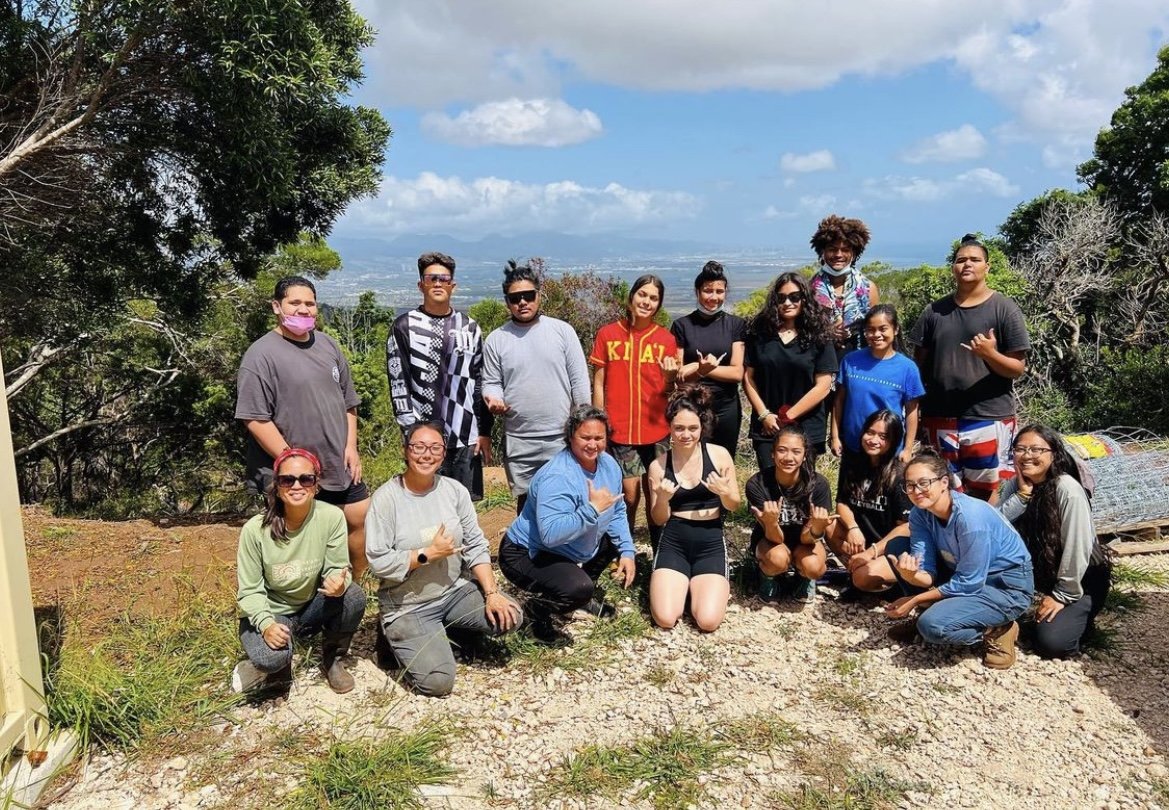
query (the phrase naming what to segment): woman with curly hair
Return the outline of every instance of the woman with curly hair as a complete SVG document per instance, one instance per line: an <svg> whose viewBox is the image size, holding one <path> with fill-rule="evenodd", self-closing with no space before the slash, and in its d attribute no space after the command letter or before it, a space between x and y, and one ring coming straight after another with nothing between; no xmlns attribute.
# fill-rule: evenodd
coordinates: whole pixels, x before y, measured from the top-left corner
<svg viewBox="0 0 1169 810"><path fill-rule="evenodd" d="M710 404L714 394L702 384L688 384L672 394L666 409L672 448L653 461L649 470L651 511L655 523L664 527L654 559L649 595L650 610L656 625L671 630L682 616L688 596L693 620L700 631L714 632L725 616L730 589L722 515L739 507L740 499L733 458L727 449L708 440L716 423Z"/></svg>
<svg viewBox="0 0 1169 810"><path fill-rule="evenodd" d="M1034 652L1045 658L1061 658L1078 653L1081 640L1092 630L1095 617L1103 606L1111 586L1111 562L1104 547L1098 541L1091 518L1089 498L1076 463L1059 433L1048 427L1036 424L1025 427L1014 439L1013 450L1016 475L1002 486L999 509L1019 531L1032 555L1038 604L1035 617Z"/></svg>
<svg viewBox="0 0 1169 810"><path fill-rule="evenodd" d="M780 427L797 422L803 429L812 455L824 452L826 441L826 401L838 365L830 330L823 309L812 297L807 282L800 274L789 272L780 275L773 284L763 307L751 321L745 345L744 389L753 410L749 430L760 470L773 468L772 447Z"/></svg>
<svg viewBox="0 0 1169 810"><path fill-rule="evenodd" d="M810 242L819 259L820 267L812 279L811 289L818 303L832 314L833 337L838 351L863 348L864 344L860 330L860 323L870 308L879 303L879 291L876 284L861 273L856 267L856 262L870 241L870 231L860 219L842 217L832 214L821 221Z"/></svg>

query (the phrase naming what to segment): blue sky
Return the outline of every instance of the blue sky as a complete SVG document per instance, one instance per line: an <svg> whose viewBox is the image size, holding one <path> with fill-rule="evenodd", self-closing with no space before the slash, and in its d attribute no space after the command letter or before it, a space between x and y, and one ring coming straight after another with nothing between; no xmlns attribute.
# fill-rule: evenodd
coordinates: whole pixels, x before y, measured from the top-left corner
<svg viewBox="0 0 1169 810"><path fill-rule="evenodd" d="M355 100L379 108L394 128L379 195L353 205L333 231L345 237L440 233L466 238L547 230L603 237L615 233L667 239L693 239L743 248L803 248L820 217L832 212L863 218L873 231L872 258L910 246L944 248L965 231L993 232L1015 206L1053 187L1076 187L1075 171L1128 88L1155 68L1157 47L1169 43L1169 4L1161 0L766 0L716 3L709 0L596 0L568 3L510 0L355 0L356 7L380 33L366 56L367 79Z"/></svg>

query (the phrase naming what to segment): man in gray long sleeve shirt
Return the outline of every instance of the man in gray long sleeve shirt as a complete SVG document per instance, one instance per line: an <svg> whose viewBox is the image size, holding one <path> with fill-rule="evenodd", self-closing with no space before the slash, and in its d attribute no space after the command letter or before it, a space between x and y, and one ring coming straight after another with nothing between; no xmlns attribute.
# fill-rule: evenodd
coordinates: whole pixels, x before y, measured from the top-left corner
<svg viewBox="0 0 1169 810"><path fill-rule="evenodd" d="M483 346L483 397L492 413L504 415L505 433L505 468L512 491L517 498L517 514L522 510L531 476L550 458L563 447L563 431L569 413L573 406L591 402L587 364L578 337L568 323L540 313L540 277L532 268L509 261L502 286L511 321L489 334Z"/></svg>

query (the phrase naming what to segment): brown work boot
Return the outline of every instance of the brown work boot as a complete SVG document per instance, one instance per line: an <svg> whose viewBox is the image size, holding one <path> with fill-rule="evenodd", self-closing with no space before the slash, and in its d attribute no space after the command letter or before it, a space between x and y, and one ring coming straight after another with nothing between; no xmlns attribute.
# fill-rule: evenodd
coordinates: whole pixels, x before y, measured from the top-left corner
<svg viewBox="0 0 1169 810"><path fill-rule="evenodd" d="M345 668L341 660L343 656L347 654L352 634L335 634L327 633L323 636L321 669L330 687L335 693L342 694L352 691L356 685L353 677Z"/></svg>
<svg viewBox="0 0 1169 810"><path fill-rule="evenodd" d="M911 618L892 625L887 630L887 635L890 640L901 645L906 646L914 644L920 637L917 627L917 618Z"/></svg>
<svg viewBox="0 0 1169 810"><path fill-rule="evenodd" d="M1016 661L1016 644L1019 633L1019 627L1017 622L1013 621L1008 624L990 628L985 631L984 638L984 644L983 665L989 668L1004 670L1010 668Z"/></svg>

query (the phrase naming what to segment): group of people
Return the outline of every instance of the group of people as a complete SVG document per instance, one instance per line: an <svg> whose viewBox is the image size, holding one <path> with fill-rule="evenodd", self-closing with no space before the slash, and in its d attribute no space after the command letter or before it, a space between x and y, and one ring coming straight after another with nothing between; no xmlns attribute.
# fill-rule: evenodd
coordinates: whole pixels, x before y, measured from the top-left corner
<svg viewBox="0 0 1169 810"><path fill-rule="evenodd" d="M248 478L267 498L267 509L244 526L239 549L240 638L247 656L232 674L237 689L289 679L293 637L323 633L322 671L338 693L354 688L342 661L365 606L359 580L367 567L379 579L378 659L398 662L408 684L424 695L445 695L454 687L455 661L447 633L503 634L524 624L543 643L565 643L563 618L577 609L607 617L615 608L597 596L597 579L608 569L625 588L635 579L634 517L643 501L653 555L648 604L655 625L671 629L688 613L700 631L715 631L725 616L731 588L723 520L743 502L734 465L742 421L740 386L751 409L748 434L758 468L743 488L755 525L750 540L761 600L813 602L833 556L848 582L840 598L882 594L895 641L980 647L987 667L1012 666L1020 618L1031 610L1039 655L1076 654L1109 590L1111 565L1091 526L1089 478L1055 431L1037 424L1016 431L1013 380L1024 374L1029 341L1019 306L988 286L989 250L973 236L964 237L952 258L955 292L931 304L910 331L914 357L904 355L898 315L856 265L870 238L864 222L832 215L823 220L810 241L821 263L813 278L786 272L773 281L762 309L749 322L725 310L728 280L719 262L707 262L693 282L698 307L666 328L658 322L666 285L651 274L632 283L625 316L598 329L587 357L569 324L541 313L541 275L509 261L501 288L511 320L484 338L476 321L452 307L456 261L438 252L418 258L420 306L395 319L387 347L387 376L403 443L406 470L371 493L362 481L357 444L356 394L341 349L316 327L316 291L306 278L282 278L272 300L277 326L249 348L241 365L236 415L249 432ZM495 418L503 418L503 465L518 509L498 548L499 570L524 600L502 593L475 512ZM815 459L828 451L841 458L835 498Z"/></svg>

